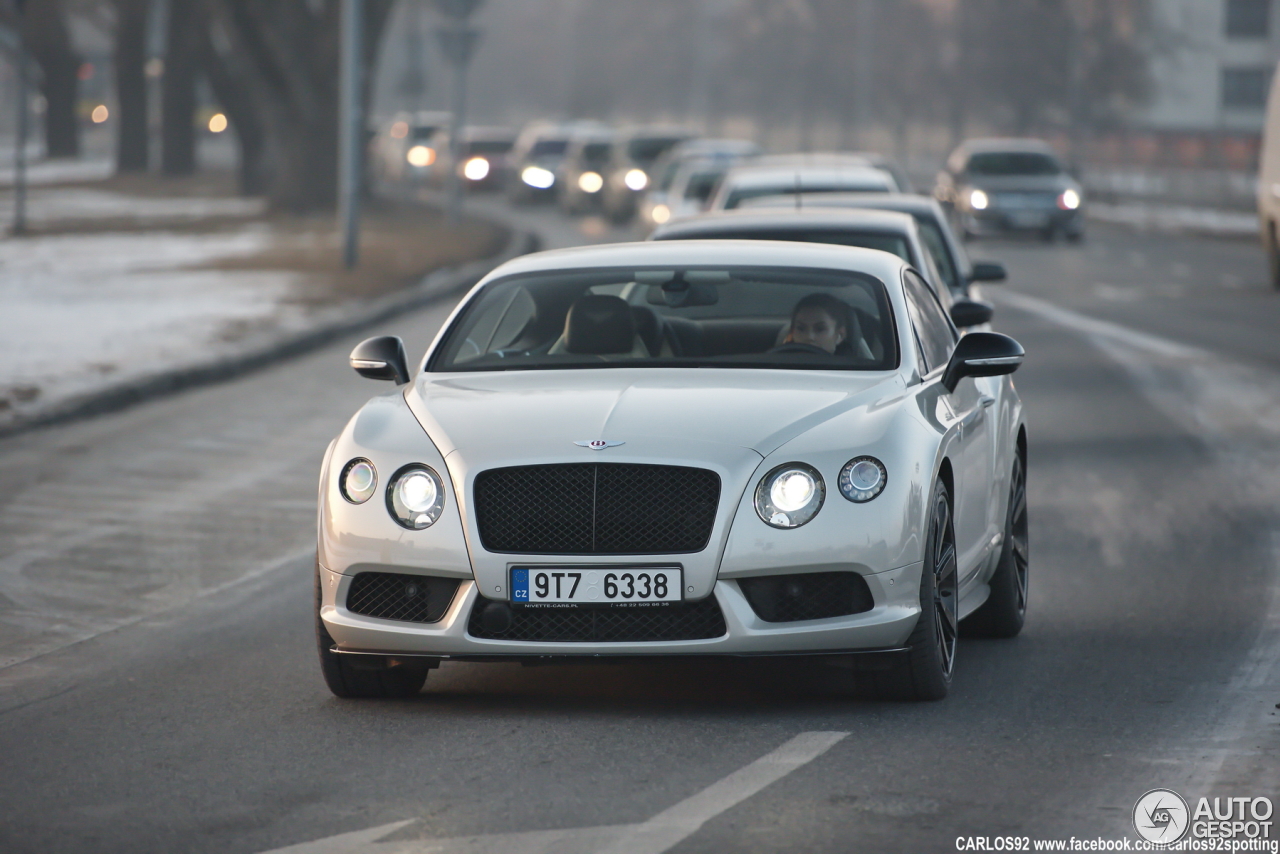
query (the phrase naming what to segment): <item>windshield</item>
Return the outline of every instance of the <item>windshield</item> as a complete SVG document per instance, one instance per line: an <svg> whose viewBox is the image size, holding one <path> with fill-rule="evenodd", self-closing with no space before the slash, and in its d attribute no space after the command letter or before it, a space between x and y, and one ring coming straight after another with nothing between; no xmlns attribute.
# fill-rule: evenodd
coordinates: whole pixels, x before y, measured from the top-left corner
<svg viewBox="0 0 1280 854"><path fill-rule="evenodd" d="M842 370L891 370L898 365L897 340L885 285L873 277L853 272L769 267L707 267L668 269L601 269L518 275L492 282L470 300L431 357L430 372L631 367L708 367ZM825 329L825 338L804 338L815 329Z"/></svg>
<svg viewBox="0 0 1280 854"><path fill-rule="evenodd" d="M798 187L786 184L736 188L730 191L725 204L725 209L735 209L747 200L769 196L787 196L834 193L881 193L893 191L887 178L880 180L870 178L860 183L839 183L826 185L808 184Z"/></svg>
<svg viewBox="0 0 1280 854"><path fill-rule="evenodd" d="M639 164L647 164L655 160L676 144L683 141L683 137L647 137L634 139L627 145L627 153L630 159Z"/></svg>
<svg viewBox="0 0 1280 854"><path fill-rule="evenodd" d="M467 146L469 154L503 154L508 152L512 149L513 145L512 141L494 140L476 140L468 143Z"/></svg>
<svg viewBox="0 0 1280 854"><path fill-rule="evenodd" d="M974 154L969 159L967 171L975 175L1000 176L1044 176L1060 174L1063 170L1057 159L1048 154L1032 152L987 152Z"/></svg>
<svg viewBox="0 0 1280 854"><path fill-rule="evenodd" d="M690 175L684 189L684 199L694 199L701 202L706 202L711 197L728 168L710 170L696 172Z"/></svg>
<svg viewBox="0 0 1280 854"><path fill-rule="evenodd" d="M583 162L593 165L601 165L608 161L610 155L612 144L608 142L594 142L592 143L587 143L582 146L580 157Z"/></svg>
<svg viewBox="0 0 1280 854"><path fill-rule="evenodd" d="M568 141L564 139L544 139L536 141L530 152L530 156L534 157L547 156L558 156L564 154L568 145Z"/></svg>

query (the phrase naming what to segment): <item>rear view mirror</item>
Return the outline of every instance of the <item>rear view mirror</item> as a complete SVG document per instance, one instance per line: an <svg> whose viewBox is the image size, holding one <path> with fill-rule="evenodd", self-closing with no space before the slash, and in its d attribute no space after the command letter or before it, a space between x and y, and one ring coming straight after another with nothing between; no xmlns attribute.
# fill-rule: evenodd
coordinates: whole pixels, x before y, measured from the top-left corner
<svg viewBox="0 0 1280 854"><path fill-rule="evenodd" d="M995 262L974 262L969 278L972 283L981 281L990 282L1004 281L1007 277L1007 271L1003 264Z"/></svg>
<svg viewBox="0 0 1280 854"><path fill-rule="evenodd" d="M409 382L409 374L403 341L397 336L382 336L367 339L356 346L349 356L349 363L356 372L366 378L382 380L392 380L398 385Z"/></svg>
<svg viewBox="0 0 1280 854"><path fill-rule="evenodd" d="M1025 351L1017 341L1003 334L991 332L976 332L963 336L958 343L942 376L942 384L950 392L954 391L960 380L966 377L982 377L1003 375L1013 373L1023 363Z"/></svg>
<svg viewBox="0 0 1280 854"><path fill-rule="evenodd" d="M954 301L950 309L950 316L957 328L963 329L991 322L994 312L994 307L989 303L975 300L962 299Z"/></svg>

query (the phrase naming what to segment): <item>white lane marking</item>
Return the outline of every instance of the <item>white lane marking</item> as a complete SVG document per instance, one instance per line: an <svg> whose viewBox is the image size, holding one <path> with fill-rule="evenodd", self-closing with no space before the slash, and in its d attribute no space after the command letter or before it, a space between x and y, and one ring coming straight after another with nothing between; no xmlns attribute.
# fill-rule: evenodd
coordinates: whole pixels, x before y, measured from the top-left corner
<svg viewBox="0 0 1280 854"><path fill-rule="evenodd" d="M768 754L640 824L521 832L428 840L379 841L413 822L405 821L277 849L262 854L479 854L661 854L698 831L707 821L755 795L768 786L815 759L848 736L847 732L803 732Z"/></svg>
<svg viewBox="0 0 1280 854"><path fill-rule="evenodd" d="M847 732L809 732L800 734L772 752L700 792L651 818L607 848L601 854L660 854L694 833L707 821L750 797L772 783L821 755L847 736Z"/></svg>
<svg viewBox="0 0 1280 854"><path fill-rule="evenodd" d="M1003 302L1028 312L1039 315L1060 325L1088 334L1115 340L1162 357L1195 359L1207 356L1207 351L1185 345L1169 339L1143 332L1118 324L1090 317L1029 295L1002 290L996 297L996 302Z"/></svg>

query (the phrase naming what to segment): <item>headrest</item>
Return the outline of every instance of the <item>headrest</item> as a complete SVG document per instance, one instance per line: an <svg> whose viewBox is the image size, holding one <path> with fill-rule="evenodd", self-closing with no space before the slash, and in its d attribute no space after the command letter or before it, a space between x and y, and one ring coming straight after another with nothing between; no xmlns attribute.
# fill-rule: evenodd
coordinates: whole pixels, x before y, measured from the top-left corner
<svg viewBox="0 0 1280 854"><path fill-rule="evenodd" d="M565 336L566 350L571 353L604 355L609 354L630 353L634 347L635 327L630 308L626 301L617 296L587 294L575 301L567 313Z"/></svg>
<svg viewBox="0 0 1280 854"><path fill-rule="evenodd" d="M641 339L652 356L658 356L662 347L662 330L661 321L655 311L645 306L630 306L636 333Z"/></svg>

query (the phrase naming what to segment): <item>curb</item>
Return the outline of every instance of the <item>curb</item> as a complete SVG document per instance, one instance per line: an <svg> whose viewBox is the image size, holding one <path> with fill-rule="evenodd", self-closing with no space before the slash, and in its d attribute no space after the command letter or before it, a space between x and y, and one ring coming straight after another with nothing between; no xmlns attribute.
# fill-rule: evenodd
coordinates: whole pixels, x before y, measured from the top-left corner
<svg viewBox="0 0 1280 854"><path fill-rule="evenodd" d="M143 402L198 387L223 382L316 349L339 337L371 326L408 311L423 307L468 289L491 271L512 258L539 250L541 239L536 233L513 230L507 243L498 254L460 266L433 271L412 287L380 297L355 309L351 306L338 306L321 313L314 325L248 347L240 352L214 359L210 362L159 372L98 391L60 401L46 410L19 417L9 423L0 423L0 439L37 429L114 412Z"/></svg>

